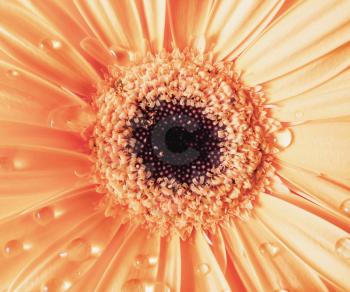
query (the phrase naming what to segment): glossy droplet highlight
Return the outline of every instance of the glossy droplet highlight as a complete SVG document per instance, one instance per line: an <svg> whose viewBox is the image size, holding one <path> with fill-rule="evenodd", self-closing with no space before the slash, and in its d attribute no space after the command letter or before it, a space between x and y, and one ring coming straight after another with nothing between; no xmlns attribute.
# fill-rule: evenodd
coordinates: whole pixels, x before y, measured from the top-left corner
<svg viewBox="0 0 350 292"><path fill-rule="evenodd" d="M342 238L337 241L335 247L337 254L344 259L349 260L350 260L350 237L346 237L348 238Z"/></svg>
<svg viewBox="0 0 350 292"><path fill-rule="evenodd" d="M206 275L210 272L210 268L208 264L204 263L202 263L198 265L196 270L197 272L198 273L202 275Z"/></svg>
<svg viewBox="0 0 350 292"><path fill-rule="evenodd" d="M20 76L20 75L19 71L11 69L12 70L8 70L7 73L7 75L12 78L15 78Z"/></svg>
<svg viewBox="0 0 350 292"><path fill-rule="evenodd" d="M122 288L122 292L145 292L149 291L156 292L171 292L171 290L169 286L164 283L160 282L152 281L146 281L138 279L133 279L129 280L124 284Z"/></svg>
<svg viewBox="0 0 350 292"><path fill-rule="evenodd" d="M50 223L51 223L54 218L54 212L52 208L50 207L44 207L34 212L33 216L34 216L35 221L41 225L46 225Z"/></svg>
<svg viewBox="0 0 350 292"><path fill-rule="evenodd" d="M95 120L95 116L91 108L87 106L71 105L73 106L66 106L60 107L50 112L48 118L48 123L51 128L55 128L74 131L81 132L85 129L89 127Z"/></svg>
<svg viewBox="0 0 350 292"><path fill-rule="evenodd" d="M62 42L58 40L49 38L45 38L47 39L43 39L40 43L39 46L41 49L50 51L54 50L58 50L62 48Z"/></svg>
<svg viewBox="0 0 350 292"><path fill-rule="evenodd" d="M146 255L138 255L135 259L134 265L136 266L134 267L141 269L154 267L157 264L158 260L156 256Z"/></svg>
<svg viewBox="0 0 350 292"><path fill-rule="evenodd" d="M303 118L304 114L304 113L300 111L296 111L298 112L295 112L295 117L297 120L301 120Z"/></svg>
<svg viewBox="0 0 350 292"><path fill-rule="evenodd" d="M10 257L19 255L23 250L23 245L21 241L17 240L11 240L6 243L3 249L3 252L5 256Z"/></svg>
<svg viewBox="0 0 350 292"><path fill-rule="evenodd" d="M291 130L290 130L286 128L287 129L285 129L275 132L275 136L274 141L279 148L287 148L292 142L292 134Z"/></svg>
<svg viewBox="0 0 350 292"><path fill-rule="evenodd" d="M67 258L72 261L83 261L90 257L91 253L91 247L89 243L85 240L81 238L76 238L68 245L67 250Z"/></svg>
<svg viewBox="0 0 350 292"><path fill-rule="evenodd" d="M41 292L54 292L63 291L65 290L63 286L63 282L57 279L52 279L41 285Z"/></svg>
<svg viewBox="0 0 350 292"><path fill-rule="evenodd" d="M340 206L340 208L343 214L344 214L349 217L350 217L350 199L348 199L344 201L343 202Z"/></svg>
<svg viewBox="0 0 350 292"><path fill-rule="evenodd" d="M273 256L277 255L280 250L277 244L268 242L266 243L261 244L260 249L261 253L263 254L267 254L271 256Z"/></svg>

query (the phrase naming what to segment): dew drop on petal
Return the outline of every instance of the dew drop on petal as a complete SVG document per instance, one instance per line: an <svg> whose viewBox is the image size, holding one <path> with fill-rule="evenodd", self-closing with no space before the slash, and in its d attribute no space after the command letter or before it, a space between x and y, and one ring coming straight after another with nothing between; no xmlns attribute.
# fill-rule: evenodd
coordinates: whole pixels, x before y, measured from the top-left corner
<svg viewBox="0 0 350 292"><path fill-rule="evenodd" d="M289 292L289 290L283 288L279 288L279 289L274 290L274 292Z"/></svg>
<svg viewBox="0 0 350 292"><path fill-rule="evenodd" d="M8 70L7 73L7 75L12 78L16 78L19 77L20 74L19 71L11 69L12 70Z"/></svg>
<svg viewBox="0 0 350 292"><path fill-rule="evenodd" d="M40 291L43 292L54 292L63 291L65 290L63 286L63 282L55 278L53 279L51 279L41 285L41 287Z"/></svg>
<svg viewBox="0 0 350 292"><path fill-rule="evenodd" d="M280 250L277 244L268 242L260 245L260 252L263 254L267 254L273 257L273 256L277 255L277 254L279 251Z"/></svg>
<svg viewBox="0 0 350 292"><path fill-rule="evenodd" d="M89 243L85 240L82 238L77 238L73 240L72 240L68 246L67 249L67 258L72 261L83 261L90 257L91 253L91 247Z"/></svg>
<svg viewBox="0 0 350 292"><path fill-rule="evenodd" d="M342 238L337 241L335 245L335 249L338 255L342 257L343 259L348 260L350 259L350 239L349 237L347 238Z"/></svg>
<svg viewBox="0 0 350 292"><path fill-rule="evenodd" d="M35 221L41 225L46 225L50 223L51 223L54 218L54 214L55 216L53 209L50 207L44 207L34 212L33 216L34 216Z"/></svg>
<svg viewBox="0 0 350 292"><path fill-rule="evenodd" d="M274 133L275 137L274 141L280 149L281 148L287 148L292 142L292 131L287 128L285 129L283 129Z"/></svg>
<svg viewBox="0 0 350 292"><path fill-rule="evenodd" d="M17 240L11 240L6 243L3 249L3 251L4 255L8 257L15 256L19 255L23 250L23 245L21 241Z"/></svg>
<svg viewBox="0 0 350 292"><path fill-rule="evenodd" d="M135 260L134 264L136 268L142 269L154 267L157 264L158 260L156 256L144 255L138 255L135 259Z"/></svg>
<svg viewBox="0 0 350 292"><path fill-rule="evenodd" d="M345 202L344 200L340 206L340 208L343 213L344 214L349 217L350 217L350 199L346 199Z"/></svg>
<svg viewBox="0 0 350 292"><path fill-rule="evenodd" d="M45 38L39 43L39 47L44 50L49 51L58 50L62 48L62 42L58 40L49 38Z"/></svg>
<svg viewBox="0 0 350 292"><path fill-rule="evenodd" d="M138 279L132 279L130 280L129 280L124 284L122 288L122 292L145 292L149 291L156 292L171 292L171 290L168 285L164 283L155 281L146 281Z"/></svg>
<svg viewBox="0 0 350 292"><path fill-rule="evenodd" d="M210 268L208 264L204 263L202 263L198 265L196 270L197 272L198 273L202 275L206 275L210 272Z"/></svg>

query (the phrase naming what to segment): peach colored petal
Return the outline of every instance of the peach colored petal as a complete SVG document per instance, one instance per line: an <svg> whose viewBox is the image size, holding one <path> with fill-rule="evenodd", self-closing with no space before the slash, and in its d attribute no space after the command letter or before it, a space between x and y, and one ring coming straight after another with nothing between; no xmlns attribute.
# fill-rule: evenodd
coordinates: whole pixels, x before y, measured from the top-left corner
<svg viewBox="0 0 350 292"><path fill-rule="evenodd" d="M86 140L84 140L80 134L72 132L61 130L52 129L44 127L14 122L4 121L0 121L0 145L23 145L62 149L74 152L79 152L88 154L90 150Z"/></svg>
<svg viewBox="0 0 350 292"><path fill-rule="evenodd" d="M229 290L229 285L227 282L223 272L220 267L204 236L199 232L195 232L192 239L182 242L182 259L183 257L182 266L182 291L224 291Z"/></svg>
<svg viewBox="0 0 350 292"><path fill-rule="evenodd" d="M45 21L24 9L8 3L0 5L1 24L0 29L0 36L1 44L0 49L30 68L35 72L62 86L66 87L77 93L88 96L95 91L93 86L99 79L99 77L92 67L84 59L67 41L64 36L59 34L54 28L48 25ZM23 25L16 25L20 20Z"/></svg>
<svg viewBox="0 0 350 292"><path fill-rule="evenodd" d="M347 43L317 59L283 76L263 84L264 90L270 102L274 102L287 99L314 88L335 77L349 67L350 61L350 43Z"/></svg>
<svg viewBox="0 0 350 292"><path fill-rule="evenodd" d="M189 46L194 39L204 35L205 30L207 23L210 11L213 4L213 0L198 0L192 1L180 0L168 0L168 15L170 23L172 37L174 42L176 46L182 49Z"/></svg>
<svg viewBox="0 0 350 292"><path fill-rule="evenodd" d="M60 88L33 74L16 66L0 61L0 112L1 120L17 121L21 122L39 124L45 126L50 126L49 114L54 110L57 111L57 108L71 106L75 108L80 106L82 112L89 106L77 96L64 89Z"/></svg>
<svg viewBox="0 0 350 292"><path fill-rule="evenodd" d="M113 2L105 1L99 2L93 1L75 0L74 2L80 13L97 38L108 48L119 47L125 48L131 51L139 52L141 53L145 51L144 35L138 10L138 3L135 1L122 0Z"/></svg>
<svg viewBox="0 0 350 292"><path fill-rule="evenodd" d="M208 24L205 35L214 46L213 51L218 59L222 59L228 56L231 60L238 56L266 27L272 19L274 15L278 12L284 1L277 0L269 1L261 1L257 0L251 1L237 1L226 0L215 2L210 13Z"/></svg>
<svg viewBox="0 0 350 292"><path fill-rule="evenodd" d="M225 273L227 269L227 260L226 249L224 239L222 235L221 229L217 229L216 233L215 234L211 234L210 237L211 244L210 246L217 261L220 266L221 270Z"/></svg>
<svg viewBox="0 0 350 292"><path fill-rule="evenodd" d="M112 55L110 51L101 44L97 39L88 37L89 38L84 38L80 43L80 45L85 52L91 57L100 63L100 64L107 65L113 64L115 62L115 58Z"/></svg>
<svg viewBox="0 0 350 292"><path fill-rule="evenodd" d="M326 0L321 2L316 0L309 1L301 1L296 5L292 6L288 11L265 32L259 40L239 57L237 61L237 69L242 71L244 80L251 85L255 85L270 80L287 73L324 55L350 40L349 20L350 2L346 0Z"/></svg>
<svg viewBox="0 0 350 292"><path fill-rule="evenodd" d="M350 130L350 125L349 121L321 121L319 122L310 122L292 127L293 138L291 145L283 151L276 155L279 159L288 163L311 171L317 174L325 174L334 177L341 177L349 179L350 155L350 138L349 134Z"/></svg>
<svg viewBox="0 0 350 292"><path fill-rule="evenodd" d="M62 191L80 183L88 183L88 178L90 171L91 163L86 155L60 150L40 147L20 146L0 146L0 176L1 180L0 191L0 195L6 197L6 196L43 195L53 195L58 192Z"/></svg>
<svg viewBox="0 0 350 292"><path fill-rule="evenodd" d="M344 206L348 200L350 204L350 189L346 186L342 185L338 182L331 180L325 176L321 176L316 173L302 169L298 167L291 167L287 165L282 165L279 171L279 175L280 175L294 186L294 190L299 190L308 194L314 199L316 203L321 204L349 220L350 218L350 211Z"/></svg>
<svg viewBox="0 0 350 292"><path fill-rule="evenodd" d="M12 285L21 285L27 281L33 271L31 267L38 258L45 259L48 255L42 252L58 240L64 241L64 234L72 229L96 212L95 209L99 200L101 199L101 195L90 189L85 188L83 189L78 189L62 195L57 199L53 199L34 206L21 215L0 221L0 232L3 236L0 239L0 244L2 251L0 265L1 272L0 277L0 288L7 288L12 282ZM37 269L41 269L40 265L38 265Z"/></svg>
<svg viewBox="0 0 350 292"><path fill-rule="evenodd" d="M168 283L168 284L174 292L180 292L181 284L181 260L180 240L179 236L175 235L171 238L161 238L161 251L159 259L158 281Z"/></svg>
<svg viewBox="0 0 350 292"><path fill-rule="evenodd" d="M250 281L249 286L255 287L253 291L261 290L262 291L278 291L284 289L294 291L327 291L327 289L314 271L307 266L299 259L289 252L269 230L265 229L262 223L255 218L251 218L247 222L235 221L235 227L230 226L222 230L227 241L229 253L233 261L237 262L237 266L244 269L238 271L243 275L249 275L253 273L253 277L249 276L249 280L243 276L243 280ZM238 240L242 246L243 250L239 251L234 240Z"/></svg>
<svg viewBox="0 0 350 292"><path fill-rule="evenodd" d="M350 69L347 69L342 72L331 79L312 89L298 95L276 103L277 107L272 109L273 115L275 118L281 121L294 122L314 120L325 119L349 116L350 114L350 102L349 98L350 84Z"/></svg>
<svg viewBox="0 0 350 292"><path fill-rule="evenodd" d="M266 226L270 230L294 253L324 278L331 282L341 290L350 290L350 284L346 276L350 273L350 268L347 262L348 255L346 248L346 238L349 238L349 233L333 225L321 218L282 200L271 196L262 194L259 200L261 207L254 209L257 216Z"/></svg>

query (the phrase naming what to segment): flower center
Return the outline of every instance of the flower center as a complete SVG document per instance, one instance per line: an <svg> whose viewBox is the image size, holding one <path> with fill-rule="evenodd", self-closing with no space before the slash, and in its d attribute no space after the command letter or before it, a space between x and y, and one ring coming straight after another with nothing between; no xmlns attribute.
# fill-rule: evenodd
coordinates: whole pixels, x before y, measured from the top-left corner
<svg viewBox="0 0 350 292"><path fill-rule="evenodd" d="M263 94L243 85L234 70L234 64L230 62L215 63L207 56L188 50L181 52L176 51L149 56L140 64L129 67L116 67L111 69L110 75L96 100L97 118L91 143L92 151L96 161L94 175L100 189L106 193L105 205L109 213L124 208L133 220L139 220L144 226L164 235L175 232L184 237L188 236L195 227L200 227L205 230L215 230L217 224L236 218L243 218L249 214L259 193L266 190L270 182L269 178L274 170L271 164L272 159L271 134L272 129L278 127L278 123L270 119L263 105Z"/></svg>
<svg viewBox="0 0 350 292"><path fill-rule="evenodd" d="M159 179L166 178L170 180L174 178L177 182L190 184L194 178L198 178L202 175L206 177L208 172L220 164L220 143L224 140L218 137L218 132L223 129L217 125L214 125L214 121L206 117L201 108L187 106L166 102L161 102L160 105L153 108L147 108L142 114L141 118L132 121L133 126L132 137L136 140L136 144L132 150L136 155L142 159L143 163L151 173L153 179Z"/></svg>

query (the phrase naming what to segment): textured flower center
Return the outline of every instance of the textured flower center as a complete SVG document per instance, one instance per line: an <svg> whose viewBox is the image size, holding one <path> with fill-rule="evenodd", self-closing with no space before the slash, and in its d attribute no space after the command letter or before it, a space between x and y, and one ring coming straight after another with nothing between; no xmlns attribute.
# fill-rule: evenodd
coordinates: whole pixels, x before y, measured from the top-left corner
<svg viewBox="0 0 350 292"><path fill-rule="evenodd" d="M170 180L175 179L176 182L191 184L194 179L199 179L201 175L206 178L210 171L220 164L221 149L220 145L223 139L218 137L218 132L224 128L214 124L216 122L208 118L203 113L201 108L192 107L168 102L161 102L159 106L149 107L142 113L141 119L138 117L132 120L133 127L132 136L136 141L136 144L131 151L141 158L143 163L148 171L150 171L152 179L165 179Z"/></svg>
<svg viewBox="0 0 350 292"><path fill-rule="evenodd" d="M106 204L109 211L124 208L133 220L138 220L148 228L165 234L176 232L185 238L196 226L208 230L214 230L217 224L228 221L236 217L242 218L248 215L258 194L266 189L269 183L269 177L273 171L271 164L271 147L268 142L272 140L270 133L277 123L269 119L263 105L263 94L243 85L234 71L234 64L229 62L214 63L209 57L190 51L179 52L175 50L170 53L164 53L154 56L150 55L141 63L131 67L113 68L104 88L96 99L97 119L91 144L95 158L95 178L101 189L106 192Z"/></svg>

